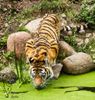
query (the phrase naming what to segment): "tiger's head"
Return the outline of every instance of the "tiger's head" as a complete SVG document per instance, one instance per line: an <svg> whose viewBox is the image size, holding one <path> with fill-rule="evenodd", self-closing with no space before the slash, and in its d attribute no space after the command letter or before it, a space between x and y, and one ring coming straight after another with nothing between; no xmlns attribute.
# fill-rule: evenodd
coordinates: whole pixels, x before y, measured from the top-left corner
<svg viewBox="0 0 95 100"><path fill-rule="evenodd" d="M46 65L44 61L35 61L31 63L30 61L30 66L31 66L29 70L30 76L36 89L40 89L44 88L49 80L53 77L53 73L52 68L48 65Z"/></svg>

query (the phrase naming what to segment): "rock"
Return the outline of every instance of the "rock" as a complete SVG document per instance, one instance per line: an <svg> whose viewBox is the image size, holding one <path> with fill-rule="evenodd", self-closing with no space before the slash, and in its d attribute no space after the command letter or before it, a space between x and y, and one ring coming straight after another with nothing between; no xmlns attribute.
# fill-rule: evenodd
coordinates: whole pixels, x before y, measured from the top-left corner
<svg viewBox="0 0 95 100"><path fill-rule="evenodd" d="M9 36L7 42L7 50L11 52L15 52L17 58L20 58L23 54L24 56L24 50L26 41L31 38L31 35L29 33L25 32L18 32L14 33L10 35Z"/></svg>
<svg viewBox="0 0 95 100"><path fill-rule="evenodd" d="M76 53L76 52L73 47L72 47L67 43L64 41L60 41L59 43L61 51L62 49L64 54L65 53L66 56L70 56Z"/></svg>
<svg viewBox="0 0 95 100"><path fill-rule="evenodd" d="M62 69L63 65L60 63L57 64L53 66L52 67L54 74L54 78L58 78Z"/></svg>
<svg viewBox="0 0 95 100"><path fill-rule="evenodd" d="M63 68L64 72L72 74L79 74L87 72L94 68L95 68L95 64L94 64L92 59L91 56L85 53L79 52L81 53L77 53L68 57L66 57L63 61Z"/></svg>
<svg viewBox="0 0 95 100"><path fill-rule="evenodd" d="M15 73L11 68L7 67L4 68L4 69L0 71L0 81L3 82L7 82L11 84L15 83L17 79L17 77Z"/></svg>
<svg viewBox="0 0 95 100"><path fill-rule="evenodd" d="M39 29L40 23L42 20L42 18L37 18L39 19L36 19L32 21L29 22L25 27L26 29L32 33L38 32L37 31L38 27Z"/></svg>

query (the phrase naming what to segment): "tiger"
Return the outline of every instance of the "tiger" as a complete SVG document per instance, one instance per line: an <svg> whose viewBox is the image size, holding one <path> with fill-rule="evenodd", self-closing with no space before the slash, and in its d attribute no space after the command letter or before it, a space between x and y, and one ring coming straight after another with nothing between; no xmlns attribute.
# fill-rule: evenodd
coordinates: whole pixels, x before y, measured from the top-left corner
<svg viewBox="0 0 95 100"><path fill-rule="evenodd" d="M52 66L56 64L56 60L58 55L59 50L59 46L58 43L59 45L60 33L60 22L59 18L57 14L48 14L44 16L40 24L40 28L39 26L38 31L36 34L38 35L36 37L31 39L26 42L25 50L26 54L26 59L28 59L30 67L29 70L30 76L36 89L41 89L46 86L47 82L54 77L54 73L52 67Z"/></svg>
<svg viewBox="0 0 95 100"><path fill-rule="evenodd" d="M81 34L85 33L87 28L88 28L87 24L82 23L84 24L80 24L76 25L72 23L73 24L68 25L64 25L61 31L62 33L63 31L64 35L72 35L73 31L73 30L77 33Z"/></svg>
<svg viewBox="0 0 95 100"><path fill-rule="evenodd" d="M61 38L65 36L66 35L72 35L74 31L77 35L78 34L81 35L87 32L85 31L89 28L88 23L83 23L85 22L79 23L74 23L69 20L68 19L67 17L64 13L60 15L61 17L60 16L61 20L61 32L60 30L61 34L60 32L61 37L60 35Z"/></svg>

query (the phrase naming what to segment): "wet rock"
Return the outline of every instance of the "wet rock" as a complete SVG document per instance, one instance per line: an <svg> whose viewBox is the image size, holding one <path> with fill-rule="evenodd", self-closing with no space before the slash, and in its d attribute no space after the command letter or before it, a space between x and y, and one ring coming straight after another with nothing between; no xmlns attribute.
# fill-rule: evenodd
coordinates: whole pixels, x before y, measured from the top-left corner
<svg viewBox="0 0 95 100"><path fill-rule="evenodd" d="M25 27L26 29L32 33L33 33L37 32L38 27L39 28L41 20L42 20L42 18L38 18L38 19L33 20L28 23Z"/></svg>
<svg viewBox="0 0 95 100"><path fill-rule="evenodd" d="M77 53L68 57L66 57L63 61L63 68L64 72L72 74L79 74L87 72L94 68L95 68L95 64L94 64L92 59L91 56L85 53L79 52L81 53Z"/></svg>
<svg viewBox="0 0 95 100"><path fill-rule="evenodd" d="M11 68L7 67L4 68L4 69L0 71L0 82L6 82L12 84L16 82L17 78L16 74L15 73Z"/></svg>
<svg viewBox="0 0 95 100"><path fill-rule="evenodd" d="M7 50L13 52L15 52L17 58L20 58L23 54L24 56L24 50L26 41L31 38L31 35L29 33L25 32L18 32L14 33L10 35L9 36L7 42Z"/></svg>

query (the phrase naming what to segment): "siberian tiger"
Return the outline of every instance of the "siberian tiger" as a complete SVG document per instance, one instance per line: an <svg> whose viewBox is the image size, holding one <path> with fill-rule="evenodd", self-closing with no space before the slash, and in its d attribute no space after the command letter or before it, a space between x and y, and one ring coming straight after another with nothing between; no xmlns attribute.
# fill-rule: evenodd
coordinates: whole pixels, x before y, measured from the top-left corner
<svg viewBox="0 0 95 100"><path fill-rule="evenodd" d="M52 67L55 63L56 65L56 59L58 54L59 48L58 44L60 35L60 21L57 15L55 14L49 14L44 16L42 21L41 22L40 26L38 30L37 37L34 38L27 41L26 44L25 50L26 54L26 58L27 58L30 64L30 70L29 68L30 77L32 78L34 86L38 89L40 89L44 87L46 83L49 79L53 78L54 74L53 73Z"/></svg>

